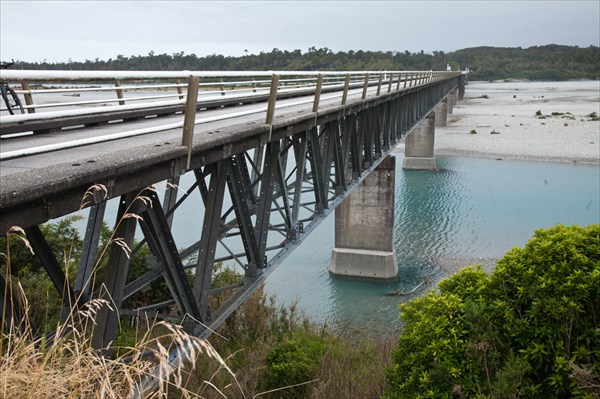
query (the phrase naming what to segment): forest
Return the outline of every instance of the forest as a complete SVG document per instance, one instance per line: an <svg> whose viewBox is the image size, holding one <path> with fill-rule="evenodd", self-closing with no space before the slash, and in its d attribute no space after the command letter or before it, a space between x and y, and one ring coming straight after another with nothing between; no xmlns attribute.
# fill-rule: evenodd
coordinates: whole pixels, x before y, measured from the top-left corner
<svg viewBox="0 0 600 399"><path fill-rule="evenodd" d="M596 46L582 47L551 44L526 48L492 47L476 47L463 49L452 52L434 51L431 55L423 51L412 53L408 51L361 51L335 52L327 47L321 48L311 47L305 52L299 49L291 51L274 48L269 52L239 56L226 56L215 54L203 56L181 52L169 54L157 54L152 50L146 55L136 55L126 56L121 54L107 60L94 59L81 62L70 60L58 63L15 61L14 69L55 70L162 70L247 71L270 70L296 70L305 71L346 70L350 71L371 70L446 70L447 64L454 70L464 70L469 68L471 80L500 80L515 79L538 80L574 80L578 79L595 80L600 79L600 48Z"/></svg>

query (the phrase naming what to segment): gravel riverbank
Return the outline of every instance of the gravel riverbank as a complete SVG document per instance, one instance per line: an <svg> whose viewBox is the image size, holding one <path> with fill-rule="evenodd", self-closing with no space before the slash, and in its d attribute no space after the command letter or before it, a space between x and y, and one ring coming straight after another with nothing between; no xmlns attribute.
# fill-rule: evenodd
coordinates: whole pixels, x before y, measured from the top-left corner
<svg viewBox="0 0 600 399"><path fill-rule="evenodd" d="M490 158L495 159L511 159L571 163L600 163L600 122L589 115L600 115L600 81L576 81L568 82L470 82L466 89L464 100L458 102L453 113L448 115L447 127L436 127L435 142L435 154ZM397 150L403 152L402 144Z"/></svg>
<svg viewBox="0 0 600 399"><path fill-rule="evenodd" d="M472 157L568 163L600 164L600 85L600 81L576 81L569 82L470 82L466 89L464 100L457 103L452 114L448 115L447 126L435 128L435 154ZM481 264L483 269L490 272L494 269L497 259L481 258L438 258L433 260L445 277L459 270L466 265ZM405 148L402 143L395 151L403 153Z"/></svg>

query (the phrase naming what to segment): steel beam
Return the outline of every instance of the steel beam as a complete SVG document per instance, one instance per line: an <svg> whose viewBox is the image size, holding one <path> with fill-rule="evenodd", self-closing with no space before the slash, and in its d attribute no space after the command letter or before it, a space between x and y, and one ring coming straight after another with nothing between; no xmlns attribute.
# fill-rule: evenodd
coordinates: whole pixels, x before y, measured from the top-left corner
<svg viewBox="0 0 600 399"><path fill-rule="evenodd" d="M40 260L43 266L60 296L63 303L70 309L76 304L76 298L71 288L62 268L56 259L50 247L38 226L34 226L25 229L26 235L32 247L34 252Z"/></svg>
<svg viewBox="0 0 600 399"><path fill-rule="evenodd" d="M210 177L209 187L206 194L204 219L202 233L196 266L195 277L193 291L194 296L199 303L200 311L199 321L207 325L209 320L209 294L217 241L219 238L219 231L223 222L221 218L227 173L226 164L230 160L225 160L207 166L205 171Z"/></svg>
<svg viewBox="0 0 600 399"><path fill-rule="evenodd" d="M110 346L116 337L118 324L118 311L121 306L129 262L128 250L132 247L137 223L135 217L138 204L135 194L131 193L121 197L118 209L114 239L106 245L110 246L104 281L100 290L100 297L108 302L110 306L102 306L98 311L96 318L96 325L92 337L92 347L103 350L106 355L111 354Z"/></svg>
<svg viewBox="0 0 600 399"><path fill-rule="evenodd" d="M158 259L162 267L163 274L167 285L181 312L185 315L189 315L196 319L201 317L200 310L192 292L192 289L188 282L186 274L183 267L175 241L172 235L168 221L163 212L158 196L154 190L147 190L141 194L150 199L150 204L145 206L141 214L140 225L145 237L152 252Z"/></svg>
<svg viewBox="0 0 600 399"><path fill-rule="evenodd" d="M97 257L98 247L101 236L106 206L106 201L101 201L90 208L85 234L77 272L73 290L79 302L84 304L89 298L91 293L93 272L97 262Z"/></svg>
<svg viewBox="0 0 600 399"><path fill-rule="evenodd" d="M129 317L142 314L180 321L187 313L199 322L193 332L204 335L219 325L305 237L359 184L418 122L455 86L455 81L429 83L357 102L331 107L320 105L318 114L276 117L272 125L251 126L194 139L189 172L196 176L189 188L176 188L184 179L179 179L181 161L188 153L175 148L160 154L140 153L135 162L136 167L121 171L122 165L110 166L116 175L89 174L107 185L109 198L122 195L115 231L123 246L131 248L138 221L146 238L137 246L148 245L156 260L155 265L126 285L128 269L128 259L122 248L113 243L110 248L105 282L98 296L110 300L115 311L100 310L92 344L98 348L107 348L116 335L118 317L116 310ZM33 198L9 220L35 221L34 226L45 218L66 211L83 188L82 182L61 194L54 191L41 208ZM197 241L182 249L177 248L173 234L173 216L185 202L187 210L203 216L202 231ZM103 218L99 205L90 212L90 232L85 235L85 251L75 285L77 292L86 291ZM170 290L171 299L158 303L149 303L138 309L122 309L122 303L159 278L164 278ZM218 288L212 286L214 264L220 261L234 261L246 271L240 283ZM142 188L168 180L167 190L161 204L155 192L147 191L144 195L149 201L147 205L133 199ZM232 292L217 310L211 308L211 294ZM46 268L56 285L64 288L58 266ZM159 313L167 304L177 304L177 311ZM0 209L0 226L10 223L2 219L6 209ZM190 269L194 274L192 287L188 281ZM197 188L202 200L190 195ZM61 195L68 197L64 202L58 201ZM32 208L35 212L25 217ZM226 252L217 254L217 248Z"/></svg>

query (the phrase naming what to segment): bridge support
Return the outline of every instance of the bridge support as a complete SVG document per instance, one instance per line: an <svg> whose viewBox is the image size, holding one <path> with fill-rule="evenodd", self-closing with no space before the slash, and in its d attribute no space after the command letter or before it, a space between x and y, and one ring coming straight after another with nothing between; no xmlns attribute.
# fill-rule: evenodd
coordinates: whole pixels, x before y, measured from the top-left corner
<svg viewBox="0 0 600 399"><path fill-rule="evenodd" d="M450 92L447 96L445 100L447 101L447 112L448 114L452 114L458 99L458 91L459 90L455 89L454 90Z"/></svg>
<svg viewBox="0 0 600 399"><path fill-rule="evenodd" d="M393 244L395 173L396 158L390 155L335 209L335 247L332 252L329 270L332 275L377 279L392 279L396 277L398 270Z"/></svg>
<svg viewBox="0 0 600 399"><path fill-rule="evenodd" d="M405 137L405 156L403 164L403 169L416 170L428 170L436 168L434 153L435 112L431 112Z"/></svg>
<svg viewBox="0 0 600 399"><path fill-rule="evenodd" d="M435 127L443 127L447 126L447 115L452 112L452 103L451 96L447 96L436 106L434 110L435 114Z"/></svg>
<svg viewBox="0 0 600 399"><path fill-rule="evenodd" d="M464 100L465 96L465 89L469 84L469 76L466 74L462 74L458 80L458 93L456 97L458 101L460 101Z"/></svg>

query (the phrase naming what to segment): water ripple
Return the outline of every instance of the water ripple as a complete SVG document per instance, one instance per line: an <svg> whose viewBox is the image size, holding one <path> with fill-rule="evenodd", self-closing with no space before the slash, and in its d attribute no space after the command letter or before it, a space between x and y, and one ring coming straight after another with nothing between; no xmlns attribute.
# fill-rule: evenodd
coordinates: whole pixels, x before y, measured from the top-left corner
<svg viewBox="0 0 600 399"><path fill-rule="evenodd" d="M402 157L397 158L394 242L399 268L398 278L394 282L378 283L333 278L326 272L331 254L334 227L333 218L325 221L267 280L267 292L288 303L297 298L299 307L315 320L338 328L385 331L399 327L398 304L412 297L393 297L384 295L392 291L408 292L423 281L424 276L433 276L433 281L429 288L441 277L467 264L481 263L490 271L496 260L512 247L524 245L536 228L548 227L557 223L572 224L600 223L600 171L597 165L573 165L445 157L437 158L439 172L402 171Z"/></svg>

